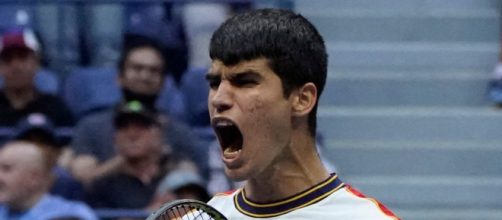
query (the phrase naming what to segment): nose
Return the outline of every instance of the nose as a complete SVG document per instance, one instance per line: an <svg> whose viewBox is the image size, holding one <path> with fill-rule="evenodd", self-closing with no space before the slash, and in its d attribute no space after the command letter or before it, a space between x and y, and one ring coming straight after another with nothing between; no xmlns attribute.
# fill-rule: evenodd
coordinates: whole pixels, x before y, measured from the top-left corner
<svg viewBox="0 0 502 220"><path fill-rule="evenodd" d="M233 96L231 89L231 85L227 82L226 81L222 81L218 87L216 88L218 89L212 89L210 93L210 103L217 113L221 113L227 110L232 108L233 102L232 100Z"/></svg>
<svg viewBox="0 0 502 220"><path fill-rule="evenodd" d="M138 79L143 80L148 80L152 77L152 73L148 70L149 69L144 67L140 69L137 74L138 75Z"/></svg>

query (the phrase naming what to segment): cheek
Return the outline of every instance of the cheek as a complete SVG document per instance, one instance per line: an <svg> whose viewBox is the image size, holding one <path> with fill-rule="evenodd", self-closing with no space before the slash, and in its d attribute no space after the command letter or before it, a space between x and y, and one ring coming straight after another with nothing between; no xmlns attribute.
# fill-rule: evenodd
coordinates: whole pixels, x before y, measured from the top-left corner
<svg viewBox="0 0 502 220"><path fill-rule="evenodd" d="M13 174L6 176L5 180L4 178L6 184L10 186L8 187L12 189L11 190L24 188L26 187L27 188L31 187L32 179L30 176L24 175L17 173L13 173Z"/></svg>
<svg viewBox="0 0 502 220"><path fill-rule="evenodd" d="M282 142L286 137L286 133L288 132L289 120L289 113L288 109L287 104L284 100L267 100L257 97L252 99L249 103L254 103L246 108L249 116L248 120L250 121L252 129L253 129L252 133L257 134L263 138L252 138L256 141L264 141L271 140ZM278 143L262 143L268 145L275 145Z"/></svg>
<svg viewBox="0 0 502 220"><path fill-rule="evenodd" d="M269 109L273 108L274 103L272 101L268 100L264 97L257 95L251 95L251 96L241 99L245 101L242 103L244 106L244 111L252 117L263 117L265 112L269 111ZM267 102L269 106L268 110L267 108Z"/></svg>
<svg viewBox="0 0 502 220"><path fill-rule="evenodd" d="M34 61L33 61L29 63L26 67L25 71L30 72L36 72L38 68L37 63Z"/></svg>
<svg viewBox="0 0 502 220"><path fill-rule="evenodd" d="M250 115L251 119L255 118L260 120L260 123L265 123L262 125L273 124L277 123L277 120L282 121L289 116L288 110L287 101L283 99L279 98L269 98L265 97L255 96L247 99L246 104L245 111Z"/></svg>
<svg viewBox="0 0 502 220"><path fill-rule="evenodd" d="M261 97L252 97L250 102L248 102L252 104L249 107L248 105L247 111L252 114L257 112L259 113L264 110L264 102Z"/></svg>
<svg viewBox="0 0 502 220"><path fill-rule="evenodd" d="M138 74L133 71L129 70L130 71L126 70L121 78L122 84L130 86L136 85L139 80Z"/></svg>
<svg viewBox="0 0 502 220"><path fill-rule="evenodd" d="M154 86L151 86L151 88L154 92L159 91L163 88L164 84L164 81L162 79L158 79L154 81L152 81L152 85Z"/></svg>

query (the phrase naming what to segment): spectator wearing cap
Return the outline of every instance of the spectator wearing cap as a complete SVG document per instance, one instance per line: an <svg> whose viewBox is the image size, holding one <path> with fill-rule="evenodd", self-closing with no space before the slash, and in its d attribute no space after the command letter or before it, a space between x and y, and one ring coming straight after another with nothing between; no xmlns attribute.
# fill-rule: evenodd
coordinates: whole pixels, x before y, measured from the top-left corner
<svg viewBox="0 0 502 220"><path fill-rule="evenodd" d="M157 187L161 179L172 169L177 166L178 162L174 158L169 155L170 148L165 143L162 128L162 123L156 114L152 112L136 101L125 104L119 107L118 112L114 120L114 125L116 129L114 137L118 160L114 167L102 172L89 188L89 190L86 200L91 206L98 208L115 208L142 209L148 207L154 198Z"/></svg>
<svg viewBox="0 0 502 220"><path fill-rule="evenodd" d="M72 216L82 220L97 220L96 216L90 208L84 203L64 199L60 197L51 195L48 192L53 180L53 175L52 170L56 160L52 152L33 143L20 141L14 141L6 144L0 150L0 219L5 220L13 219L20 220L46 220Z"/></svg>
<svg viewBox="0 0 502 220"><path fill-rule="evenodd" d="M42 148L43 148L57 159L53 172L55 177L55 181L51 188L50 193L52 194L61 196L67 199L79 200L83 199L83 187L78 181L73 178L67 169L71 157L71 153L67 147L63 143L63 137L57 134L53 123L45 115L38 113L33 113L19 121L12 139L17 140L30 142Z"/></svg>
<svg viewBox="0 0 502 220"><path fill-rule="evenodd" d="M52 120L56 127L69 127L74 125L74 121L71 112L63 101L58 97L53 95L45 94L37 90L34 83L34 78L40 66L40 61L39 57L40 51L40 46L33 32L29 29L10 29L1 36L0 47L0 73L4 79L4 87L0 94L0 125L12 127L16 125L17 121L31 113L42 113Z"/></svg>
<svg viewBox="0 0 502 220"><path fill-rule="evenodd" d="M168 174L160 183L156 191L156 196L161 197L167 194L170 195L174 195L174 199L192 199L201 201L205 202L209 201L210 197L208 192L206 188L206 183L198 173L192 170L188 169L176 169Z"/></svg>
<svg viewBox="0 0 502 220"><path fill-rule="evenodd" d="M122 90L122 94L123 100L117 104L133 101L138 101L143 106L153 112L158 112L155 105L158 96L162 89L166 78L164 58L161 47L160 48L156 42L146 40L144 41L137 41L135 45L130 45L125 50L118 64L119 73L117 81ZM114 146L114 138L115 129L113 126L113 120L117 113L115 107L87 116L80 120L76 127L75 132L71 146L74 151L76 156L72 163L72 172L74 176L86 184L90 183L97 176L99 170L106 169L113 167L120 161ZM207 170L207 156L202 149L198 149L200 141L193 135L188 126L180 122L175 118L163 114L158 116L163 119L163 132L167 142L178 156L186 158L196 162L198 168L202 171Z"/></svg>

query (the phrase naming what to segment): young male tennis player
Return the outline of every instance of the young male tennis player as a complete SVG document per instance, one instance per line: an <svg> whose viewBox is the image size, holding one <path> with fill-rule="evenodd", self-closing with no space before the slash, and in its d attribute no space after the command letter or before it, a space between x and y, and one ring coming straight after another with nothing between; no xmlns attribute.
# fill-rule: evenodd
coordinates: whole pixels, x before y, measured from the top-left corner
<svg viewBox="0 0 502 220"><path fill-rule="evenodd" d="M210 85L209 100L209 107L212 125L217 135L222 151L222 159L225 165L225 172L231 179L247 181L244 187L232 192L217 195L208 203L224 214L228 219L321 219L342 220L369 219L373 220L388 219L399 219L393 213L375 200L366 197L340 180L336 174L331 174L323 167L315 147L316 121L316 111L319 99L326 81L327 67L327 56L324 41L314 26L302 16L290 11L279 9L259 9L234 16L222 24L213 34L210 45L210 54L212 65L206 77Z"/></svg>

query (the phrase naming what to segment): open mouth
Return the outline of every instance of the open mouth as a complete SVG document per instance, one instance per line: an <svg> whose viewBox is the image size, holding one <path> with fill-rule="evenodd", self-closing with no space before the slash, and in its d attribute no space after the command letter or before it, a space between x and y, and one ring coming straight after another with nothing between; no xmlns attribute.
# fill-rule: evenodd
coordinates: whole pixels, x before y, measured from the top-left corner
<svg viewBox="0 0 502 220"><path fill-rule="evenodd" d="M242 149L243 143L243 138L242 134L239 129L235 124L235 123L229 120L225 119L215 119L212 124L221 146L224 153L237 152Z"/></svg>

